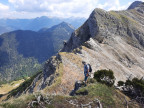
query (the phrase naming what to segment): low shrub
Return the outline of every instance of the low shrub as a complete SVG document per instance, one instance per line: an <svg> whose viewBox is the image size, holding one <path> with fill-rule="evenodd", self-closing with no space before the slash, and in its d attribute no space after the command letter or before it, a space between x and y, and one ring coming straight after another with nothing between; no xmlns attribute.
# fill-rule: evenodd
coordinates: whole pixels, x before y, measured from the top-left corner
<svg viewBox="0 0 144 108"><path fill-rule="evenodd" d="M126 95L135 100L139 103L143 105L144 105L144 79L133 78L132 80L127 80L124 82L120 81L118 82L118 86L123 86L123 90L122 90Z"/></svg>
<svg viewBox="0 0 144 108"><path fill-rule="evenodd" d="M123 86L124 84L124 82L122 81L118 81L118 86Z"/></svg>
<svg viewBox="0 0 144 108"><path fill-rule="evenodd" d="M113 86L115 81L115 79L114 74L112 70L108 70L104 69L105 70L98 70L98 71L94 73L94 77L97 81L105 84L109 86Z"/></svg>

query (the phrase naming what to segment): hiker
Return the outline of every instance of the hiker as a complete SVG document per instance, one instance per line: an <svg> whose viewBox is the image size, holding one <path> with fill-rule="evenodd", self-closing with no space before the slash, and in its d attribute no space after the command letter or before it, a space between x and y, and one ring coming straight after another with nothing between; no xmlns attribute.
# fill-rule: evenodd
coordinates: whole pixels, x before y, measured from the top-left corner
<svg viewBox="0 0 144 108"><path fill-rule="evenodd" d="M89 74L92 70L90 64L86 64L85 60L84 62L83 60L82 63L84 66L84 73L85 79L84 77L85 87L86 85Z"/></svg>

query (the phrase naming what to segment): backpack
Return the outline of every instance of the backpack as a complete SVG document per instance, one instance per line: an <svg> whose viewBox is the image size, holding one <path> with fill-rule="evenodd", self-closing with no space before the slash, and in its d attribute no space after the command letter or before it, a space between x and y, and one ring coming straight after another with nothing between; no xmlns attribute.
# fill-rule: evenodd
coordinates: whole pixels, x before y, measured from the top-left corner
<svg viewBox="0 0 144 108"><path fill-rule="evenodd" d="M89 66L89 72L92 72L92 69L90 64L88 64Z"/></svg>

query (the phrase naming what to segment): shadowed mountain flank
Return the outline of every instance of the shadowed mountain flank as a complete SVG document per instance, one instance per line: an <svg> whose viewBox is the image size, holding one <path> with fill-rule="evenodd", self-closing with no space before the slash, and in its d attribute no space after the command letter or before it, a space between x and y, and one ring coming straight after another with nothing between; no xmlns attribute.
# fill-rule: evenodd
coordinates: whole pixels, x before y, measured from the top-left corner
<svg viewBox="0 0 144 108"><path fill-rule="evenodd" d="M20 77L24 77L31 76L37 72L41 67L42 63L43 63L52 56L56 54L63 46L63 41L67 41L70 38L71 34L74 30L74 28L69 24L64 22L59 24L54 26L55 27L45 29L46 31L41 30L41 32L37 32L28 30L19 30L7 33L0 35L0 62L1 60L0 67L0 81L8 81L13 80Z"/></svg>
<svg viewBox="0 0 144 108"><path fill-rule="evenodd" d="M49 57L53 55L54 53L54 49L53 44L51 40L51 37L48 35L43 35L36 32L30 31L18 31L15 33L16 37L16 41L19 42L18 47L17 45L17 50L19 54L22 54L25 58L29 57L33 57L39 61L41 63L45 61L47 59L48 59L47 55L49 55Z"/></svg>
<svg viewBox="0 0 144 108"><path fill-rule="evenodd" d="M0 47L2 45L3 39L4 38L0 38Z"/></svg>

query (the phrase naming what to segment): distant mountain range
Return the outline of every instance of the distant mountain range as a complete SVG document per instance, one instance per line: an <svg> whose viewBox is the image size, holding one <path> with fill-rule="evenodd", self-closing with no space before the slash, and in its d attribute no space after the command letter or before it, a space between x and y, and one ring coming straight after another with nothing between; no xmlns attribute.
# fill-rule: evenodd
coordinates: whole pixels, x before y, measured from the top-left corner
<svg viewBox="0 0 144 108"><path fill-rule="evenodd" d="M87 19L83 18L72 18L74 17L68 18L49 18L45 16L41 16L43 17L39 17L32 19L0 19L0 34L7 32L13 31L16 30L28 30L37 31L41 29L47 27L45 28L49 28L60 23L64 21L69 23L70 24L74 27L77 28L81 26L84 22Z"/></svg>
<svg viewBox="0 0 144 108"><path fill-rule="evenodd" d="M40 68L42 63L53 55L57 53L63 46L63 41L65 40L67 41L71 35L75 28L65 22L63 22L59 24L54 26L51 28L44 28L37 32L28 30L19 30L7 33L0 35L0 81L8 81L13 80L16 78L24 76L30 76L34 73Z"/></svg>

